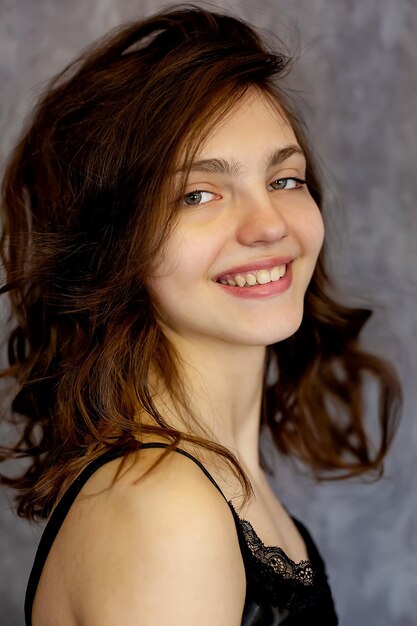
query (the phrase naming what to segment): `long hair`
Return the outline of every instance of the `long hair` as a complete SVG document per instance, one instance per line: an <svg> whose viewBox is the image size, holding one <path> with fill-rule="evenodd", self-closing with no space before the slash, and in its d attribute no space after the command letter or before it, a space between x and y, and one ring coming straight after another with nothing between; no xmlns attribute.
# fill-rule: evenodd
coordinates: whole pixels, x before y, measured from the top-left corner
<svg viewBox="0 0 417 626"><path fill-rule="evenodd" d="M155 405L148 377L152 364L182 415L192 416L181 372L181 359L161 330L146 284L156 257L173 228L179 208L172 201L172 177L182 154L187 165L178 184L178 193L183 192L191 163L201 141L251 88L259 90L283 109L307 158L306 181L311 194L321 210L323 189L303 121L284 90L283 83L295 58L265 42L253 28L237 18L182 4L115 30L75 61L49 83L9 160L3 180L1 255L7 278L0 292L9 296L11 328L7 337L9 365L0 372L13 390L10 406L5 406L3 419L12 421L18 429L18 439L13 446L3 446L1 459L24 458L30 461L19 477L2 476L2 483L17 489L17 513L26 518L47 517L62 493L88 462L113 445L137 450L138 435L147 432L165 436L170 443L160 460L183 440L219 455L239 478L246 500L252 492L249 480L234 455L227 448L201 435L205 429L190 417L187 432L172 428ZM358 336L372 313L370 309L346 307L334 299L322 249L305 296L304 318L296 334L267 348L261 425L269 424L277 449L302 459L319 478L344 478L375 470L379 474L394 432L402 391L395 370L388 362L360 349ZM363 397L364 375L370 373L379 383L380 442L374 450L366 432ZM276 380L268 383L267 371L274 361L278 369ZM152 417L156 425L141 424L140 411Z"/></svg>

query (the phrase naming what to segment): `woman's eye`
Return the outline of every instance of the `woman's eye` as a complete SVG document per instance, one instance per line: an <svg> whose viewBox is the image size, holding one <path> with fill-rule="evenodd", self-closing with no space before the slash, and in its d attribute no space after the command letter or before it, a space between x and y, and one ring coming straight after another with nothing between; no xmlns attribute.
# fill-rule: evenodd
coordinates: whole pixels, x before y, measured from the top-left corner
<svg viewBox="0 0 417 626"><path fill-rule="evenodd" d="M295 177L284 177L286 178L281 178L274 181L270 183L270 187L275 190L287 190L300 188L301 186L306 184L306 180Z"/></svg>
<svg viewBox="0 0 417 626"><path fill-rule="evenodd" d="M189 193L184 196L184 203L191 206L194 205L198 205L203 204L210 201L211 197L216 195L214 193L202 190L196 190Z"/></svg>

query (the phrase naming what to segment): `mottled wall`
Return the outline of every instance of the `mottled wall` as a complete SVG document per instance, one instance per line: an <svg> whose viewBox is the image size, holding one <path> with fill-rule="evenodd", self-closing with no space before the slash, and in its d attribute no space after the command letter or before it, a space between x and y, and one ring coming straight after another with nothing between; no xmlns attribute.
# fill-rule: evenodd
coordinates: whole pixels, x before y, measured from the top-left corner
<svg viewBox="0 0 417 626"><path fill-rule="evenodd" d="M306 112L317 152L324 164L327 184L326 231L333 273L341 292L353 302L372 306L376 311L363 336L367 346L395 361L405 385L405 404L402 424L387 462L386 478L373 485L356 481L317 485L275 454L276 475L273 484L281 499L310 527L326 559L342 626L417 626L417 502L415 482L417 461L416 383L417 363L417 174L417 4L413 0L273 0L261 2L219 2L214 6L227 7L258 26L279 29L299 25L304 46L303 62L295 77L310 105ZM155 1L109 0L0 0L0 96L1 118L0 155L3 159L19 130L22 118L46 79L68 62L80 48L122 21L149 13L163 4ZM3 493L0 503L0 621L6 626L23 626L23 595L39 533L12 513L9 500ZM375 421L375 407L370 393L368 413L370 428ZM267 436L262 445L269 447Z"/></svg>

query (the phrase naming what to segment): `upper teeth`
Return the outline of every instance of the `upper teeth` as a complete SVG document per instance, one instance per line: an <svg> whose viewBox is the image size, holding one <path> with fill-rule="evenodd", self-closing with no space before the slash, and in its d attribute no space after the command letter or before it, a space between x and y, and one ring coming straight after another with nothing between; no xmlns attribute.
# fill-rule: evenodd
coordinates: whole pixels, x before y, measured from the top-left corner
<svg viewBox="0 0 417 626"><path fill-rule="evenodd" d="M219 281L221 284L242 287L246 285L265 284L279 280L285 273L286 269L286 265L276 266L270 269L254 270L244 274L230 275L222 277Z"/></svg>

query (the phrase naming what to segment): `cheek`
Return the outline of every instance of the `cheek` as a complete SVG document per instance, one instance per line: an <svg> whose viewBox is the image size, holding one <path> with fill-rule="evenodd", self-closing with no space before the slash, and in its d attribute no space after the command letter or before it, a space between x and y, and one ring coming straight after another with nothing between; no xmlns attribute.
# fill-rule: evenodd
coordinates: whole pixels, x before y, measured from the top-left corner
<svg viewBox="0 0 417 626"><path fill-rule="evenodd" d="M215 253L214 249L208 245L208 241L197 237L191 238L180 237L176 236L170 240L157 271L148 281L148 289L159 319L165 325L165 331L169 329L181 332L188 328L192 327L201 316L202 308L207 290L207 284L210 280L212 264Z"/></svg>
<svg viewBox="0 0 417 626"><path fill-rule="evenodd" d="M177 298L187 293L192 287L206 276L208 281L211 264L215 254L214 246L210 244L210 238L197 236L197 233L187 232L189 233L176 233L172 235L162 255L157 269L149 281L150 288L158 300L168 300L172 297Z"/></svg>
<svg viewBox="0 0 417 626"><path fill-rule="evenodd" d="M317 254L319 253L324 241L325 231L324 223L323 220L321 212L317 210L316 218L315 223L316 221L315 233L316 231L316 240Z"/></svg>
<svg viewBox="0 0 417 626"><path fill-rule="evenodd" d="M299 234L304 243L305 250L312 255L318 255L323 244L325 231L322 215L318 207L314 204L311 211L305 212L299 227L302 225L302 233Z"/></svg>

